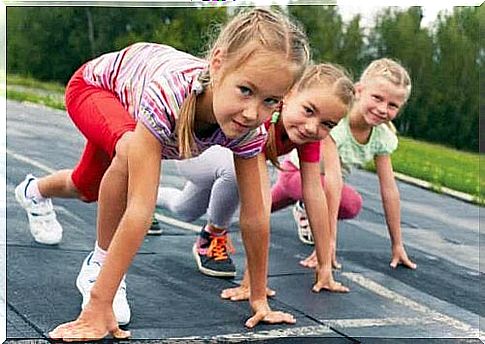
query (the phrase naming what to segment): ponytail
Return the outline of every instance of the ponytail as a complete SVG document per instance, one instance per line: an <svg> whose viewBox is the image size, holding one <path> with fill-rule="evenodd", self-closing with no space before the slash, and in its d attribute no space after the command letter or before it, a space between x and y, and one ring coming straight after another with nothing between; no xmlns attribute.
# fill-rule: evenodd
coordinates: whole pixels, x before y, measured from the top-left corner
<svg viewBox="0 0 485 344"><path fill-rule="evenodd" d="M182 104L180 111L176 129L179 149L179 155L182 159L186 159L190 158L197 153L197 148L195 144L194 137L193 132L194 134L195 112L197 95L192 91Z"/></svg>
<svg viewBox="0 0 485 344"><path fill-rule="evenodd" d="M188 159L199 153L194 138L196 104L197 96L203 93L210 82L210 75L208 70L204 70L192 84L192 89L188 97L184 101L179 112L179 117L176 126L177 139L179 148L179 156L183 159Z"/></svg>
<svg viewBox="0 0 485 344"><path fill-rule="evenodd" d="M270 126L268 130L268 138L267 142L265 146L265 152L266 158L270 160L270 161L277 169L282 170L282 169L278 160L277 148L276 143L276 125L280 117L280 111L275 111L272 116L270 123Z"/></svg>

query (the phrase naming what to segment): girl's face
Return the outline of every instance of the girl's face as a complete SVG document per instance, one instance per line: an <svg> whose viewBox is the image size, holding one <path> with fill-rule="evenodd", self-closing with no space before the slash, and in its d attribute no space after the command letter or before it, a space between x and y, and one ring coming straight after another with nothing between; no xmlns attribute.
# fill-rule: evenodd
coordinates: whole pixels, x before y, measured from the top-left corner
<svg viewBox="0 0 485 344"><path fill-rule="evenodd" d="M217 53L211 63L213 79L212 109L215 119L226 136L230 138L237 138L258 127L272 114L293 82L294 75L283 55L273 54L263 54L256 52L243 64L232 70L224 70L222 61L217 61ZM281 66L288 66L287 69Z"/></svg>
<svg viewBox="0 0 485 344"><path fill-rule="evenodd" d="M316 85L301 91L291 91L285 99L282 112L282 122L289 138L293 142L299 145L324 139L333 127L337 125L340 120L345 115L347 108L338 97L330 92L327 87L323 87L320 85Z"/></svg>
<svg viewBox="0 0 485 344"><path fill-rule="evenodd" d="M406 89L403 87L397 86L388 80L382 77L377 77L356 84L356 105L358 112L366 123L371 126L376 126L380 124L388 122L392 120L398 115L399 111L406 101Z"/></svg>

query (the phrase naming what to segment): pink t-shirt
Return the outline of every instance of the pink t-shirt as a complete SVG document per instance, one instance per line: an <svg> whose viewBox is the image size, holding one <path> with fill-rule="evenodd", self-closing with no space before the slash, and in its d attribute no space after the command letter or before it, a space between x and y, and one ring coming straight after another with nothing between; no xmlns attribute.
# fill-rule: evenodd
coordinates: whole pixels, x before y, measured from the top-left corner
<svg viewBox="0 0 485 344"><path fill-rule="evenodd" d="M136 43L119 51L108 53L86 63L83 76L87 83L113 92L125 108L137 121L141 121L163 145L162 159L180 159L177 139L175 130L180 108L183 102L192 91L193 83L199 74L207 68L207 62L203 60L165 45L152 43ZM213 145L219 145L229 148L235 155L245 158L249 158L261 153L267 134L262 126L236 139L227 138L219 127L208 137L195 137L195 142L200 153Z"/></svg>

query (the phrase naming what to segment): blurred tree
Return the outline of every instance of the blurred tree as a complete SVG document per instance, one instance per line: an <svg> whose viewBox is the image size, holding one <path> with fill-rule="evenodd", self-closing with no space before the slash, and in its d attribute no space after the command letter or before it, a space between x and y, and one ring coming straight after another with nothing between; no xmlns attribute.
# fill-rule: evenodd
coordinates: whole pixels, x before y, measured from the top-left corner
<svg viewBox="0 0 485 344"><path fill-rule="evenodd" d="M429 117L432 105L429 100L433 92L433 39L428 29L421 27L422 11L420 7L411 7L406 10L400 10L396 8L387 8L376 16L376 22L369 36L369 45L373 47L369 57L373 59L387 57L398 60L408 71L412 80L412 90L410 99L395 122L396 126L401 134L416 137L424 137L430 124Z"/></svg>
<svg viewBox="0 0 485 344"><path fill-rule="evenodd" d="M479 71L484 69L484 57L483 42L481 50L479 44L479 11L484 11L482 5L481 9L477 7L455 7L451 16L439 16L436 26L436 39L435 60L436 64L434 72L436 90L438 95L433 104L437 110L434 114L437 124L435 129L430 132L430 139L436 141L446 140L448 144L458 148L478 151L479 91Z"/></svg>
<svg viewBox="0 0 485 344"><path fill-rule="evenodd" d="M288 13L302 23L306 30L312 50L312 56L315 61L338 62L338 53L343 44L343 25L341 17L335 6L330 6L312 5L310 6L288 6Z"/></svg>
<svg viewBox="0 0 485 344"><path fill-rule="evenodd" d="M167 44L194 54L203 55L212 32L217 31L217 26L227 20L226 7L202 8L173 8L167 7L145 8L121 7L7 7L7 40L8 72L29 75L42 80L54 80L66 82L76 68L86 61L103 53L120 49L134 42L149 41Z"/></svg>
<svg viewBox="0 0 485 344"><path fill-rule="evenodd" d="M396 119L396 125L401 134L416 138L448 144L463 149L478 151L479 104L479 71L483 71L485 56L485 48L478 35L479 23L485 21L485 7L455 7L452 13L440 15L431 28L421 27L422 11L420 7L411 7L405 10L392 7L386 8L376 15L373 27L365 29L361 27L359 15L344 23L337 6L301 6L291 5L282 9L305 26L312 48L314 62L331 62L343 65L357 78L365 66L373 59L386 56L398 60L409 70L413 85L411 97L401 116ZM32 7L7 6L7 71L44 80L67 81L77 67L86 61L105 52L117 50L137 41L149 41L167 44L199 56L204 56L209 47L209 42L218 35L219 26L227 21L228 16L238 12L238 8L218 6L178 7Z"/></svg>

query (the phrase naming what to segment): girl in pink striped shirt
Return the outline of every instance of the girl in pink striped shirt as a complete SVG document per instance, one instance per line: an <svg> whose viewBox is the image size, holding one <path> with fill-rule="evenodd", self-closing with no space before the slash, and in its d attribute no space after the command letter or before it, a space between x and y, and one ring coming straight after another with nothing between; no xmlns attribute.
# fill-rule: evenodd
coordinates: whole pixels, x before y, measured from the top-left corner
<svg viewBox="0 0 485 344"><path fill-rule="evenodd" d="M98 201L97 240L94 251L85 259L76 283L83 296L83 309L77 320L57 326L50 334L50 338L82 341L102 338L110 333L117 338L126 338L131 334L119 328L117 323L128 323L131 315L126 298L125 274L143 240L154 210L160 174L160 159L189 158L217 143L230 148L234 154L241 200L241 229L243 233L257 229L259 235L246 235L245 245L251 278L251 306L254 313L245 326L252 327L261 321L275 323L296 321L291 314L270 310L266 297L269 214L264 213L263 198L251 191L263 184L257 155L262 149L266 136L265 127L257 128L273 112L286 92L298 78L310 58L305 34L283 15L270 10L254 9L239 14L228 23L215 42L206 62L166 46L143 43L135 44L118 52L106 54L87 63L74 74L66 89L66 106L72 119L88 141L78 165L73 170L63 170L38 179L30 175L16 188L16 198L27 211L32 234L38 242L58 243L63 231L55 218L50 197L69 197L89 201Z"/></svg>

